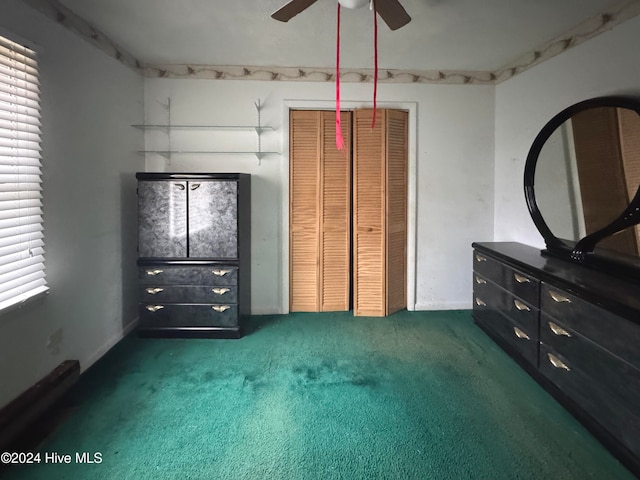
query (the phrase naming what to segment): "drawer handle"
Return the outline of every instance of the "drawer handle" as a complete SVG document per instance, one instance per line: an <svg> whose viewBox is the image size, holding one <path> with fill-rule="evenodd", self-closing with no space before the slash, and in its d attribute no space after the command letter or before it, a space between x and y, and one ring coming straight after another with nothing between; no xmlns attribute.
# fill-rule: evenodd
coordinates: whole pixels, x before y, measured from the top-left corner
<svg viewBox="0 0 640 480"><path fill-rule="evenodd" d="M562 361L557 357L554 355L550 353L547 354L547 355L550 362L554 367L559 369L563 369L567 371L571 371L571 369Z"/></svg>
<svg viewBox="0 0 640 480"><path fill-rule="evenodd" d="M213 287L212 292L218 295L223 295L229 292L231 290L228 288L214 288Z"/></svg>
<svg viewBox="0 0 640 480"><path fill-rule="evenodd" d="M155 312L164 308L164 306L160 305L150 305L146 306L146 309L151 312Z"/></svg>
<svg viewBox="0 0 640 480"><path fill-rule="evenodd" d="M515 273L513 275L516 282L521 283L529 283L532 281L528 277Z"/></svg>
<svg viewBox="0 0 640 480"><path fill-rule="evenodd" d="M513 327L514 332L517 337L521 339L531 340L530 339L530 338L525 332L520 329L516 327Z"/></svg>
<svg viewBox="0 0 640 480"><path fill-rule="evenodd" d="M560 303L571 303L571 299L554 291L550 290L549 295L555 302Z"/></svg>
<svg viewBox="0 0 640 480"><path fill-rule="evenodd" d="M178 190L185 190L185 188L186 188L184 184L176 183L175 186Z"/></svg>
<svg viewBox="0 0 640 480"><path fill-rule="evenodd" d="M487 260L487 258L481 255L477 254L475 256L476 261L479 262L486 262Z"/></svg>
<svg viewBox="0 0 640 480"><path fill-rule="evenodd" d="M477 296L475 299L475 303L479 306L487 306L487 304L479 298Z"/></svg>
<svg viewBox="0 0 640 480"><path fill-rule="evenodd" d="M550 329L555 335L560 336L572 337L571 333L570 333L566 330L558 325L552 322L548 322L549 327Z"/></svg>
<svg viewBox="0 0 640 480"><path fill-rule="evenodd" d="M485 284L488 282L480 277L476 276L475 279L476 283L479 284Z"/></svg>
<svg viewBox="0 0 640 480"><path fill-rule="evenodd" d="M150 276L155 276L160 274L163 273L163 270L159 269L154 269L152 270L146 270L146 274Z"/></svg>
<svg viewBox="0 0 640 480"><path fill-rule="evenodd" d="M164 291L164 289L162 288L157 287L155 288L148 288L147 287L146 292L151 295L155 295L159 293Z"/></svg>
<svg viewBox="0 0 640 480"><path fill-rule="evenodd" d="M212 274L218 276L224 276L232 272L232 270L228 270L222 269L223 270L217 269L216 270L212 270Z"/></svg>
<svg viewBox="0 0 640 480"><path fill-rule="evenodd" d="M223 312L231 308L230 306L224 305L216 305L211 308L217 312Z"/></svg>
<svg viewBox="0 0 640 480"><path fill-rule="evenodd" d="M199 183L194 183L190 184L190 190L194 191L195 190L199 188L201 184Z"/></svg>
<svg viewBox="0 0 640 480"><path fill-rule="evenodd" d="M514 299L514 304L518 311L525 311L527 312L531 310L530 309L527 305L520 301L516 299L515 301Z"/></svg>

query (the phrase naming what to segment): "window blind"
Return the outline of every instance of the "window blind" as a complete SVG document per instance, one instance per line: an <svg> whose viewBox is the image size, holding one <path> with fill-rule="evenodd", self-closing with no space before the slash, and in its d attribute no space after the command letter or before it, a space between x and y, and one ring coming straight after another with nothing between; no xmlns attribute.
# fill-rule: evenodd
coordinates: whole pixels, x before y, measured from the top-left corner
<svg viewBox="0 0 640 480"><path fill-rule="evenodd" d="M44 269L44 243L42 209L40 126L40 112L38 68L35 52L0 35L0 311L19 304L48 290Z"/></svg>

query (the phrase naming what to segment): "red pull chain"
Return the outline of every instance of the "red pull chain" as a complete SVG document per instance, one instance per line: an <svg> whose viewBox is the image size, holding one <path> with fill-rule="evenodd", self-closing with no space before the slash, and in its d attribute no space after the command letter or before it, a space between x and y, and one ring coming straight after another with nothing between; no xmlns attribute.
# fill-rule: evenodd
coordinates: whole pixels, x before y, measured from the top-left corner
<svg viewBox="0 0 640 480"><path fill-rule="evenodd" d="M337 33L336 56L336 146L338 150L344 149L344 141L341 129L340 100L340 22L341 6L338 1L337 10ZM374 79L373 102L373 115L371 129L375 128L377 108L377 94L378 72L378 30L377 13L375 4L375 0L372 0L374 29Z"/></svg>
<svg viewBox="0 0 640 480"><path fill-rule="evenodd" d="M344 147L344 141L341 130L340 99L340 18L341 6L338 1L337 12L337 42L336 65L336 146L338 150L342 150Z"/></svg>
<svg viewBox="0 0 640 480"><path fill-rule="evenodd" d="M377 94L378 72L378 27L376 7L376 1L372 0L373 10L374 34L374 79L373 102L373 111L372 130L375 126L376 121L377 101Z"/></svg>

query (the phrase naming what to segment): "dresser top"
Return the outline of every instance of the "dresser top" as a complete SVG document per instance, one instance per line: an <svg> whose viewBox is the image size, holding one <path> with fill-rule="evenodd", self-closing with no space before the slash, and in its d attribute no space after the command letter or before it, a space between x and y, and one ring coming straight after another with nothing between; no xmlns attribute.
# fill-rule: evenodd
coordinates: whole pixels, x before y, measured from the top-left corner
<svg viewBox="0 0 640 480"><path fill-rule="evenodd" d="M584 298L616 314L624 317L640 325L640 279L636 282L619 278L607 273L600 272L592 268L545 254L540 250L530 246L514 242L477 242L472 244L475 249L495 258L523 272L527 272L545 282L552 283L568 292Z"/></svg>

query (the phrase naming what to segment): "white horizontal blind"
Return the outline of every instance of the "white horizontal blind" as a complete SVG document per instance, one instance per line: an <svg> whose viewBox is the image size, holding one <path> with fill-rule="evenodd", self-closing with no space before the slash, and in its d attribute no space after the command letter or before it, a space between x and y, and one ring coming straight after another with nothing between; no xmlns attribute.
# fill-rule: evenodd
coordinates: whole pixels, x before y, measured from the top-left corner
<svg viewBox="0 0 640 480"><path fill-rule="evenodd" d="M41 182L40 112L38 70L35 52L25 47L0 36L0 310L19 304L34 296L47 291L44 268L44 253Z"/></svg>

